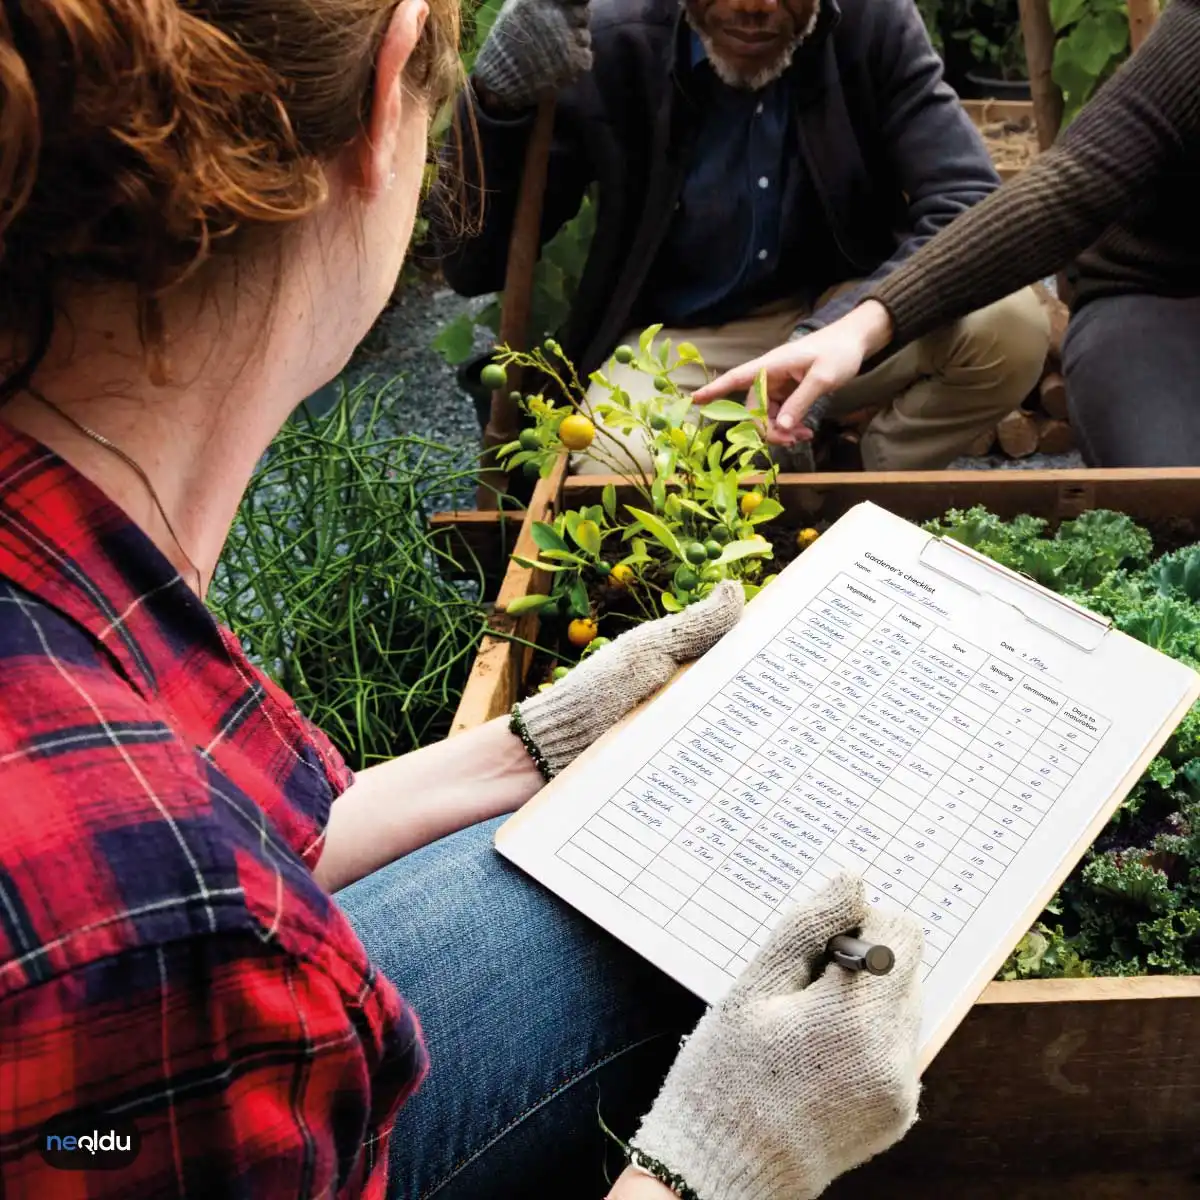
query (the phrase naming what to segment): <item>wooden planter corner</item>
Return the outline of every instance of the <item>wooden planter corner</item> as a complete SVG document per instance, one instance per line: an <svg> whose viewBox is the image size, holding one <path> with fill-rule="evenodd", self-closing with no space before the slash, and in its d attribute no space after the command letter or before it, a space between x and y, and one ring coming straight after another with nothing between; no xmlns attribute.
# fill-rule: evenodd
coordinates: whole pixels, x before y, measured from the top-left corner
<svg viewBox="0 0 1200 1200"><path fill-rule="evenodd" d="M449 737L508 713L520 697L533 652L525 643L535 642L539 626L537 614L531 613L515 618L508 616L505 610L508 603L520 596L545 593L549 586L549 573L524 566L510 558L500 582L490 626L499 636L484 636L453 720ZM532 538L531 527L534 522L553 520L566 473L567 460L563 456L548 477L538 481L525 512L512 554L531 560L536 559L538 552Z"/></svg>
<svg viewBox="0 0 1200 1200"><path fill-rule="evenodd" d="M992 983L925 1075L920 1121L896 1148L835 1184L828 1194L834 1200L937 1200L1114 1199L1164 1200L1200 1194L1200 976ZM868 499L912 521L928 519L950 508L983 504L1006 518L1025 512L1059 521L1093 508L1114 508L1148 523L1200 516L1200 469L1167 469L799 475L780 477L779 492L788 519L796 524L835 518L860 501ZM456 734L507 712L522 694L531 652L501 638L486 638L453 725ZM566 477L562 468L536 488L517 541L517 553L535 557L529 524L567 508L599 502L602 487L611 481L622 496L632 499L632 488L620 477ZM517 596L548 591L548 575L509 562L497 599L498 611ZM536 615L511 619L497 611L496 626L532 642L538 629Z"/></svg>

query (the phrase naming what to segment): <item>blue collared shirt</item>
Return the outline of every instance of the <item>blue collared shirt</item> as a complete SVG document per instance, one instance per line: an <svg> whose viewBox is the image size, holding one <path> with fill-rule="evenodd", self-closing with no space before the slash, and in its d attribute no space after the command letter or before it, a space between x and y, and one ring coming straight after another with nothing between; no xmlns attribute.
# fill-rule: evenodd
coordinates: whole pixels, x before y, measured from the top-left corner
<svg viewBox="0 0 1200 1200"><path fill-rule="evenodd" d="M758 92L734 88L721 82L710 66L699 38L693 32L690 41L692 76L702 89L702 110L693 151L673 221L652 270L640 310L665 325L699 325L720 323L771 297L770 280L779 267L784 241L784 196L790 170L798 169L789 148L791 84L787 73Z"/></svg>

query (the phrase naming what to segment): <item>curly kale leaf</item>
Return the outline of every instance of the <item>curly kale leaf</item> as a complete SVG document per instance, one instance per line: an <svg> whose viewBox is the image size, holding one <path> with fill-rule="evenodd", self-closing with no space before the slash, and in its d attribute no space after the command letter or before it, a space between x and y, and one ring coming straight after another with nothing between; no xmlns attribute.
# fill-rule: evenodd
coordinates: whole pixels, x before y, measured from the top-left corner
<svg viewBox="0 0 1200 1200"><path fill-rule="evenodd" d="M1176 728L1162 753L1175 764L1181 764L1200 757L1200 703L1196 703L1189 711Z"/></svg>
<svg viewBox="0 0 1200 1200"><path fill-rule="evenodd" d="M1094 857L1083 869L1083 880L1092 889L1113 899L1156 914L1168 912L1175 907L1177 900L1166 873L1131 852L1113 851Z"/></svg>
<svg viewBox="0 0 1200 1200"><path fill-rule="evenodd" d="M1096 583L1110 571L1122 566L1143 566L1152 554L1153 545L1150 533L1125 514L1102 509L1084 512L1079 518L1062 523L1056 535L1056 540L1081 547L1093 564ZM1081 580L1082 586L1092 586Z"/></svg>
<svg viewBox="0 0 1200 1200"><path fill-rule="evenodd" d="M967 510L950 509L941 520L928 523L925 530L958 541L1053 590L1088 589L1096 586L1111 572L1122 565L1140 566L1148 559L1152 546L1149 533L1125 515L1105 510L1094 510L1062 524L1053 539L1045 537L1047 521L1024 514L1006 522L980 505Z"/></svg>
<svg viewBox="0 0 1200 1200"><path fill-rule="evenodd" d="M1146 952L1147 965L1165 973L1183 974L1194 973L1200 965L1200 911L1193 907L1175 911L1148 922L1138 923L1138 934L1145 945L1157 947Z"/></svg>
<svg viewBox="0 0 1200 1200"><path fill-rule="evenodd" d="M1116 626L1125 633L1166 654L1176 658L1194 659L1200 655L1200 607L1163 596L1153 596L1140 609L1131 611L1115 619Z"/></svg>
<svg viewBox="0 0 1200 1200"><path fill-rule="evenodd" d="M1044 978L1082 978L1092 975L1090 964L1080 956L1077 939L1067 936L1061 925L1052 927L1040 922L1025 935L1001 968L998 978L1005 980Z"/></svg>
<svg viewBox="0 0 1200 1200"><path fill-rule="evenodd" d="M1146 573L1148 579L1161 595L1180 600L1200 603L1200 543L1163 556L1154 563Z"/></svg>
<svg viewBox="0 0 1200 1200"><path fill-rule="evenodd" d="M1066 595L1075 602L1115 621L1126 616L1140 611L1148 597L1154 594L1156 589L1148 580L1145 573L1122 568L1110 572L1092 588L1073 587L1066 590Z"/></svg>

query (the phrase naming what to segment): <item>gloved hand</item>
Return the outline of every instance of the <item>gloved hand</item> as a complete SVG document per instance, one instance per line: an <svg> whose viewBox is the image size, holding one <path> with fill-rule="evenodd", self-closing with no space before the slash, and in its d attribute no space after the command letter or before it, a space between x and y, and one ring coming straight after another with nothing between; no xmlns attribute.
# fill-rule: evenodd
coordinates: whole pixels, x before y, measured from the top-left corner
<svg viewBox="0 0 1200 1200"><path fill-rule="evenodd" d="M670 680L680 664L703 654L739 621L745 602L742 584L728 579L716 584L709 596L680 613L636 626L584 660L559 683L514 707L511 728L520 737L544 776L550 779L639 703Z"/></svg>
<svg viewBox="0 0 1200 1200"><path fill-rule="evenodd" d="M633 1162L662 1177L664 1166L679 1194L706 1200L806 1200L819 1194L833 1179L894 1144L914 1122L919 1088L916 1059L921 1010L918 975L924 935L910 915L880 912L866 906L861 879L841 874L812 898L788 913L722 1003L709 1010L684 1044L655 1103L632 1140ZM876 977L830 965L814 980L811 972L830 937L859 928L863 939L890 945L897 959L890 975Z"/></svg>
<svg viewBox="0 0 1200 1200"><path fill-rule="evenodd" d="M506 0L476 58L473 75L488 97L502 107L516 109L532 106L543 92L561 89L589 70L592 64L591 38L588 27L589 9L586 0Z"/></svg>

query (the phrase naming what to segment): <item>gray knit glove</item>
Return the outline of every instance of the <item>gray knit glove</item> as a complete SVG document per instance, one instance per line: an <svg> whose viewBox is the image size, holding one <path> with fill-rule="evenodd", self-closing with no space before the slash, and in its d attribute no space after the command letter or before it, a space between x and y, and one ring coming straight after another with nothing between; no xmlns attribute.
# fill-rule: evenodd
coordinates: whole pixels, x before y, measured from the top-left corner
<svg viewBox="0 0 1200 1200"><path fill-rule="evenodd" d="M722 1003L710 1009L684 1043L656 1101L633 1139L633 1162L670 1181L680 1194L706 1200L807 1200L818 1195L833 1179L897 1142L915 1120L919 1084L916 1065L921 1009L918 974L924 935L910 915L885 913L867 907L860 879L840 874L813 898L788 913ZM884 943L894 949L896 962L890 975L876 977L830 965L814 980L811 972L830 937L858 929L867 941Z"/></svg>
<svg viewBox="0 0 1200 1200"><path fill-rule="evenodd" d="M586 0L506 0L476 58L473 73L476 80L496 102L507 108L523 108L535 104L542 93L558 91L592 68L591 36L588 28L589 12Z"/></svg>
<svg viewBox="0 0 1200 1200"><path fill-rule="evenodd" d="M680 664L703 654L738 622L745 602L742 584L728 579L717 584L708 597L677 614L640 624L591 655L554 686L514 706L511 728L522 740L545 777L551 779L639 703L672 679Z"/></svg>

